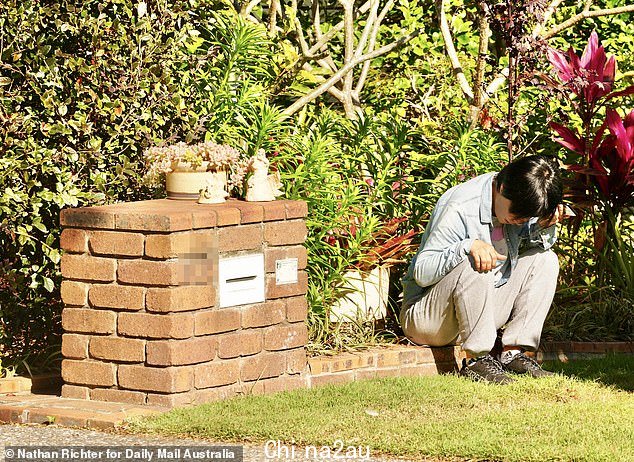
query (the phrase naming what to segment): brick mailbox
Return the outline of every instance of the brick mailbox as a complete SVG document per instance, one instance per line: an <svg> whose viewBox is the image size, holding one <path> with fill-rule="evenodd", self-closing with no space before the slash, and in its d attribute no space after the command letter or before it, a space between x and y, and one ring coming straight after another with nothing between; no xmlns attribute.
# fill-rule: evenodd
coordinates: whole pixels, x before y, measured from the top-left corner
<svg viewBox="0 0 634 462"><path fill-rule="evenodd" d="M95 207L62 210L61 218L62 276L61 296L65 306L62 315L63 334L62 397L165 406L195 404L247 393L258 393L305 387L307 374L306 342L307 288L305 237L307 208L304 202L281 200L265 203L230 200L223 204L203 204L163 199Z"/></svg>

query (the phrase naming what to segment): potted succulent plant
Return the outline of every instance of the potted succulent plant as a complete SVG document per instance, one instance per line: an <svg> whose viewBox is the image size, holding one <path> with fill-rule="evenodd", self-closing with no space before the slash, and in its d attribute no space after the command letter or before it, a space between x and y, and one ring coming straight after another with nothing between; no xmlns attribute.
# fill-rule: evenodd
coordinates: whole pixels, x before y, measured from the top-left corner
<svg viewBox="0 0 634 462"><path fill-rule="evenodd" d="M240 151L228 145L209 141L191 145L181 142L173 145L149 148L144 154L147 167L146 180L149 184L162 184L164 178L168 199L193 200L199 199L201 192L206 190L210 184L227 192L235 185L241 185L248 167L248 162L241 157Z"/></svg>

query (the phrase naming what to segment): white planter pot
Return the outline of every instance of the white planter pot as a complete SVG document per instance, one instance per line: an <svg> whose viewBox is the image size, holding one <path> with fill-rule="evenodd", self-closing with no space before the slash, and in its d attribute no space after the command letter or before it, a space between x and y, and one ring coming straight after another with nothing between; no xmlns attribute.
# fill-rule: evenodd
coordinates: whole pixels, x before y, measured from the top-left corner
<svg viewBox="0 0 634 462"><path fill-rule="evenodd" d="M205 171L175 171L166 174L166 187L168 199L185 200L198 200L201 190L205 189L209 183L215 177L219 177L219 181L223 182L226 191L227 175L226 171L211 172Z"/></svg>
<svg viewBox="0 0 634 462"><path fill-rule="evenodd" d="M343 296L334 302L330 312L330 321L335 322L341 321L360 320L364 321L371 320L384 319L387 314L387 309L389 285L389 267L376 267L368 273L362 273L358 271L349 271L344 275L345 283L340 287L345 291Z"/></svg>

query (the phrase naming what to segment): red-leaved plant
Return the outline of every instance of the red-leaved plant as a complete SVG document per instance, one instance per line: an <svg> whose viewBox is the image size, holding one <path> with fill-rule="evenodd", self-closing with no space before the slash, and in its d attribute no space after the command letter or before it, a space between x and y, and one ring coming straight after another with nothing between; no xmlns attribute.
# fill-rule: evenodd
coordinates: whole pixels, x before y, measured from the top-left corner
<svg viewBox="0 0 634 462"><path fill-rule="evenodd" d="M548 57L561 82L545 77L546 82L569 98L582 123L581 131L551 121L550 126L557 134L555 141L578 155L578 159L567 168L577 173L575 181L570 184L568 195L580 208L599 206L604 218L619 215L623 209L634 205L634 110L623 119L613 108L606 108L604 117L600 116L601 111L612 98L634 94L634 85L619 91L613 91L617 60L613 56L608 58L596 32L592 32L587 45L581 57L577 56L571 47L566 53L553 49L548 50Z"/></svg>

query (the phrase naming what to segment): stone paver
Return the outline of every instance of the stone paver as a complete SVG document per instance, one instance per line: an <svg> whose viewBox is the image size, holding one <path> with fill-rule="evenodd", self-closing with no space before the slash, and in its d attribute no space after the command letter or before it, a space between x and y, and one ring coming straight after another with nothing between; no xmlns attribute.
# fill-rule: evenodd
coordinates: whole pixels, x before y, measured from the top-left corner
<svg viewBox="0 0 634 462"><path fill-rule="evenodd" d="M48 424L53 423L64 426L75 427L85 427L101 429L115 428L128 418L136 416L165 412L166 408L118 403L93 401L64 398L54 395L22 394L0 395L0 422L9 423L27 423Z"/></svg>

